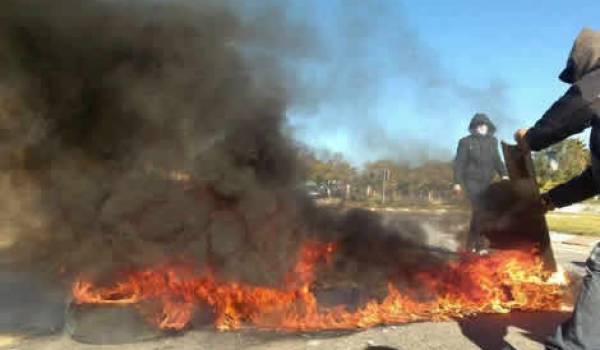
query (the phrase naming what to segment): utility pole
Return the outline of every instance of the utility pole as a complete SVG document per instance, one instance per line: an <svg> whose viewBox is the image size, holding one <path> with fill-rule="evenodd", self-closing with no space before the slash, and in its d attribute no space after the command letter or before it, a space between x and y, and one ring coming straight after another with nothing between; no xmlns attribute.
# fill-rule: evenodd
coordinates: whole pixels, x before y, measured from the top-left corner
<svg viewBox="0 0 600 350"><path fill-rule="evenodd" d="M390 170L386 168L384 170L383 168L382 185L382 204L385 204L385 184L387 180L388 182L390 175Z"/></svg>

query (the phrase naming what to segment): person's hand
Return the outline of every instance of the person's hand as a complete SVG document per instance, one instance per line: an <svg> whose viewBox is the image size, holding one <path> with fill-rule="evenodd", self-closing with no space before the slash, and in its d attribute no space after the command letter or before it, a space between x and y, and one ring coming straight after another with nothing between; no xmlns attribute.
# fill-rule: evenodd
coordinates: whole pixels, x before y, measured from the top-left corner
<svg viewBox="0 0 600 350"><path fill-rule="evenodd" d="M552 199L548 193L544 193L540 195L539 203L542 211L544 213L551 211L555 209L555 206L552 200Z"/></svg>
<svg viewBox="0 0 600 350"><path fill-rule="evenodd" d="M514 138L517 143L518 146L523 150L529 150L529 147L525 139L525 135L527 134L528 129L526 128L521 128L516 131L514 135Z"/></svg>
<svg viewBox="0 0 600 350"><path fill-rule="evenodd" d="M454 195L458 197L462 196L463 192L462 186L459 184L455 184L453 187L453 191Z"/></svg>

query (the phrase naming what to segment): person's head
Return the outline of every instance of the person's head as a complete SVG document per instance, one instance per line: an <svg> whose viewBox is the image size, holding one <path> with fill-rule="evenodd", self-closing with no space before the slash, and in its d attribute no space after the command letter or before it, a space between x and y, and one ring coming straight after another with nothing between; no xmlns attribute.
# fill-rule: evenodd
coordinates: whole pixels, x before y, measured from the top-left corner
<svg viewBox="0 0 600 350"><path fill-rule="evenodd" d="M486 124L479 124L476 128L476 133L478 133L480 135L487 135L489 130L488 125Z"/></svg>
<svg viewBox="0 0 600 350"><path fill-rule="evenodd" d="M559 77L563 82L572 84L579 80L585 75L592 71L600 68L600 31L596 31L585 27L579 34L574 43L569 56L566 67L561 73Z"/></svg>
<svg viewBox="0 0 600 350"><path fill-rule="evenodd" d="M485 113L476 113L471 120L469 127L469 131L473 134L486 136L484 135L492 135L496 129L494 125Z"/></svg>

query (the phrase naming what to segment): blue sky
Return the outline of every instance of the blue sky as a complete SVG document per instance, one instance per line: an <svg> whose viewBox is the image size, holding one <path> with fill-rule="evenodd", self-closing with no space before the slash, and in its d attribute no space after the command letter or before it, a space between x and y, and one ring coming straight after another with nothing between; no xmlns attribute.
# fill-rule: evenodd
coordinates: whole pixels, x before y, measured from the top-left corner
<svg viewBox="0 0 600 350"><path fill-rule="evenodd" d="M342 153L355 164L383 157L414 162L432 158L451 159L457 140L466 134L466 125L476 111L487 112L499 127L498 137L509 141L514 129L532 124L567 87L556 79L565 62L574 38L583 26L600 29L600 1L579 1L576 7L569 1L546 0L542 2L529 0L482 1L468 0L443 1L427 0L414 1L290 0L286 8L287 14L304 22L317 43L312 53L295 65L296 77L310 96L300 99L289 106L288 115L295 137L315 148Z"/></svg>

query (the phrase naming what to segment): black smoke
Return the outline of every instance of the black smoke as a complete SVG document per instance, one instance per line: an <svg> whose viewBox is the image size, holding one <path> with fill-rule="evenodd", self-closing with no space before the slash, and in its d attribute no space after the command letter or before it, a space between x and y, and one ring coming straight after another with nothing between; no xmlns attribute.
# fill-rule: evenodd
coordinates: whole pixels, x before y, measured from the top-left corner
<svg viewBox="0 0 600 350"><path fill-rule="evenodd" d="M265 12L270 16L245 13L238 5L217 2L151 1L56 0L51 3L39 0L3 0L0 5L0 93L4 188L2 203L9 218L6 229L16 241L15 252L22 261L51 272L103 274L124 266L150 264L176 258L197 260L199 266L208 262L223 277L263 284L277 284L293 264L295 251L308 236L342 241L341 256L378 268L395 265L401 249L415 248L421 238L413 227L401 233L384 228L372 214L339 215L317 210L297 194L302 174L293 143L284 132L285 112L299 90L286 65L287 58L310 49L310 40L303 36L303 26L288 22L276 9ZM403 238L405 232L413 235L410 241Z"/></svg>

